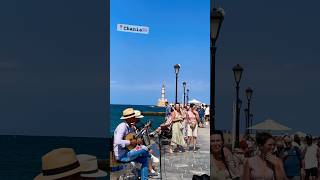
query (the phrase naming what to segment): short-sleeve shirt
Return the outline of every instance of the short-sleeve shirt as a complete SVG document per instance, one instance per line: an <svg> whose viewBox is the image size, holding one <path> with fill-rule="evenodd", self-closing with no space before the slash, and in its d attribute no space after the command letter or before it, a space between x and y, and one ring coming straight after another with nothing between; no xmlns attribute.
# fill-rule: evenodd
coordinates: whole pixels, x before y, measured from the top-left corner
<svg viewBox="0 0 320 180"><path fill-rule="evenodd" d="M191 123L197 123L196 116L193 112L189 110L187 113L188 115L188 119L187 117L188 120L189 125Z"/></svg>
<svg viewBox="0 0 320 180"><path fill-rule="evenodd" d="M292 147L292 148L284 150L284 152L282 152L287 154L287 156L283 161L284 168L287 176L289 177L298 176L300 175L301 164L300 163L302 159L302 156L300 151L299 148L295 147Z"/></svg>

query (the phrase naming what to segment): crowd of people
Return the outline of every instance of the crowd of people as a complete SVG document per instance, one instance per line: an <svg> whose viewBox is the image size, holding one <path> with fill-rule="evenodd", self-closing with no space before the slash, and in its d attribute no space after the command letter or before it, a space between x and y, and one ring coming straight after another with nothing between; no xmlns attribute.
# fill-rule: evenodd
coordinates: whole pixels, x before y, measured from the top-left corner
<svg viewBox="0 0 320 180"><path fill-rule="evenodd" d="M165 122L155 131L161 134L161 131L165 131L169 132L170 136L170 140L169 153L189 151L197 152L197 144L198 128L202 128L206 127L209 123L209 105L197 105L193 104L181 105L177 103L172 106L166 103L166 111Z"/></svg>
<svg viewBox="0 0 320 180"><path fill-rule="evenodd" d="M301 138L297 135L292 135L272 136L270 133L264 132L257 133L255 139L248 135L243 137L238 148L234 148L233 151L224 144L224 136L222 132L216 129L211 136L211 179L218 180L229 180L233 179L254 180L319 180L318 172L320 172L320 147L320 140L308 135L304 138Z"/></svg>
<svg viewBox="0 0 320 180"><path fill-rule="evenodd" d="M197 152L197 144L198 128L202 128L208 125L209 117L208 113L209 111L208 106L191 104L182 107L178 102L173 107L166 103L166 114L164 122L154 131L147 136L152 136L156 134L160 135L164 138L169 138L171 142L169 146L169 153L189 151ZM128 108L123 111L122 120L123 120L116 128L114 132L112 155L117 162L122 163L136 162L141 164L140 176L142 180L148 179L149 175L157 175L152 165L153 161L152 162L153 153L151 148L140 138L127 140L126 136L132 132L139 134L136 125L140 118L144 118L140 111ZM132 149L128 148L132 145Z"/></svg>

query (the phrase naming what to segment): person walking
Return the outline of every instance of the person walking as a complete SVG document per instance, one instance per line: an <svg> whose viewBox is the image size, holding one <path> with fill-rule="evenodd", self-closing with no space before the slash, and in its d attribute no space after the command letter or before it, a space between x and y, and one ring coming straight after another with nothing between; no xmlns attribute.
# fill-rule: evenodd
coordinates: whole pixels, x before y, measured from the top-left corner
<svg viewBox="0 0 320 180"><path fill-rule="evenodd" d="M183 126L182 124L183 118L179 103L176 103L175 106L174 110L172 114L172 131L171 146L174 147L181 152L182 152L183 148L185 145L185 143L183 135ZM171 150L170 148L169 153L173 153L172 148Z"/></svg>
<svg viewBox="0 0 320 180"><path fill-rule="evenodd" d="M275 147L275 141L272 135L268 134L270 133L258 133L256 136L256 140L259 150L259 154L256 155L248 159L244 166L243 179L244 180L282 180L286 179L285 173L283 167L281 160L274 155L272 155L272 153Z"/></svg>
<svg viewBox="0 0 320 180"><path fill-rule="evenodd" d="M207 105L205 105L205 118L206 124L207 126L210 120L210 107Z"/></svg>
<svg viewBox="0 0 320 180"><path fill-rule="evenodd" d="M285 148L280 154L280 156L283 162L286 175L289 180L300 180L301 173L302 174L304 174L302 166L302 155L300 149L297 147L292 145L292 140L290 136L285 136L284 138Z"/></svg>
<svg viewBox="0 0 320 180"><path fill-rule="evenodd" d="M188 146L190 146L191 141L193 145L193 151L196 152L196 147L198 131L198 122L199 116L198 116L196 108L194 104L191 104L190 107L189 111L187 112L188 126Z"/></svg>
<svg viewBox="0 0 320 180"><path fill-rule="evenodd" d="M205 124L204 120L205 114L205 110L203 106L204 105L202 105L198 107L198 112L200 120L199 127L204 128Z"/></svg>
<svg viewBox="0 0 320 180"><path fill-rule="evenodd" d="M313 140L311 135L307 135L306 137L306 141L307 145L304 150L303 152L304 156L304 167L306 176L305 177L306 180L316 180L318 177L318 162L319 154L319 149L317 145L313 144Z"/></svg>
<svg viewBox="0 0 320 180"><path fill-rule="evenodd" d="M182 107L182 111L183 121L182 123L183 127L183 134L185 142L186 143L188 143L188 123L187 114L189 110L190 106L189 108L189 105L186 106L185 105L183 109Z"/></svg>

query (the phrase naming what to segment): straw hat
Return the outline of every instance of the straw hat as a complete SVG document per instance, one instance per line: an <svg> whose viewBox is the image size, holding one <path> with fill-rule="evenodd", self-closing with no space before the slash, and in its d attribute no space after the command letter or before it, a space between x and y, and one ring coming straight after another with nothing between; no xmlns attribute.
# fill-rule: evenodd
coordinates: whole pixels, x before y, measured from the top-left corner
<svg viewBox="0 0 320 180"><path fill-rule="evenodd" d="M80 164L77 159L74 150L71 148L60 148L51 151L46 154L42 157L42 173L41 173L33 179L36 180L50 180L57 179L70 176L81 172L81 169Z"/></svg>
<svg viewBox="0 0 320 180"><path fill-rule="evenodd" d="M133 109L134 108L128 108L124 110L123 113L122 117L119 119L128 119L134 117L135 117L135 113Z"/></svg>
<svg viewBox="0 0 320 180"><path fill-rule="evenodd" d="M140 113L142 112L138 110L134 110L135 114L135 118L140 118L138 119L145 117Z"/></svg>
<svg viewBox="0 0 320 180"><path fill-rule="evenodd" d="M99 169L98 168L98 162L96 157L91 155L85 154L80 154L76 156L79 161L81 166L81 177L94 177L98 178L99 177L103 177L107 176L107 174L106 172Z"/></svg>

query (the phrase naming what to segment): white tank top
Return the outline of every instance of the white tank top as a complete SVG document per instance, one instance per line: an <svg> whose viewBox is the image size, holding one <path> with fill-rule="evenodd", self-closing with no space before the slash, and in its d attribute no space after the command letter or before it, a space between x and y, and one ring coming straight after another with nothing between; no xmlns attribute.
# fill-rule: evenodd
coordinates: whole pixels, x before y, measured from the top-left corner
<svg viewBox="0 0 320 180"><path fill-rule="evenodd" d="M318 148L317 145L313 144L310 146L306 146L305 163L305 169L310 169L318 166L317 156L317 152Z"/></svg>

